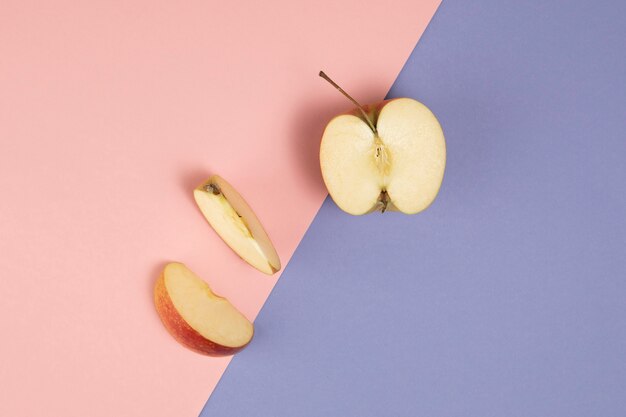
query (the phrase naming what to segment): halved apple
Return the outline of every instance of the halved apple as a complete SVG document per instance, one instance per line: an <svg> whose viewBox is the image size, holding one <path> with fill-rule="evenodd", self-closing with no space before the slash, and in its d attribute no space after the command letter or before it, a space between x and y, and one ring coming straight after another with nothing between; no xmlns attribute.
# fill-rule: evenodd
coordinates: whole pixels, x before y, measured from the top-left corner
<svg viewBox="0 0 626 417"><path fill-rule="evenodd" d="M270 239L256 215L240 194L227 182L217 175L213 175L194 190L194 198L204 216L217 233L224 241L229 246L244 260L262 272L270 275L280 270L281 264L277 253Z"/></svg>
<svg viewBox="0 0 626 417"><path fill-rule="evenodd" d="M254 332L253 324L226 299L213 293L208 285L182 263L169 263L164 269L155 286L154 293L154 300L157 311L165 327L177 341L190 349L202 354L213 356L224 356L231 355L243 349L252 339Z"/></svg>
<svg viewBox="0 0 626 417"><path fill-rule="evenodd" d="M322 76L357 105L356 109L346 114L340 115L330 121L323 134L320 150L320 162L323 179L332 198L341 209L353 215L361 215L377 210L393 210L411 214L424 210L432 203L439 191L443 178L446 161L446 147L442 129L436 117L425 105L408 97L389 100L370 106L362 106L322 72Z"/></svg>

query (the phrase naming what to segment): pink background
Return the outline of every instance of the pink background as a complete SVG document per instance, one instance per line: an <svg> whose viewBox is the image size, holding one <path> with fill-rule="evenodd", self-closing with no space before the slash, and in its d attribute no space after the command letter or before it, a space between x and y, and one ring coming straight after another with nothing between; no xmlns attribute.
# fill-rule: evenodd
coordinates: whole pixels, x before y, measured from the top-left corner
<svg viewBox="0 0 626 417"><path fill-rule="evenodd" d="M322 68L364 103L382 99L437 7L440 1L365 2L360 1L299 3L286 1L237 3L173 2L70 1L42 2L4 0L0 5L0 256L4 297L0 307L0 330L4 336L0 349L0 414L13 416L52 415L77 416L196 416L230 360L203 357L180 347L164 330L152 305L152 287L164 263L173 259L187 264L251 318L255 318L279 276L265 277L238 259L214 234L193 204L191 189L211 173L219 173L236 186L258 213L286 265L326 194L318 170L317 149L323 126L331 116L350 105L316 74Z"/></svg>

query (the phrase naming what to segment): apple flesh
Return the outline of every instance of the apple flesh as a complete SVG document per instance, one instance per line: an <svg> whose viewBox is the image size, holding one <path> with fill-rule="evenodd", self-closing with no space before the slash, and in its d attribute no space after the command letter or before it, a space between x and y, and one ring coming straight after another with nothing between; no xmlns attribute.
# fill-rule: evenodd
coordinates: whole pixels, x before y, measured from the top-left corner
<svg viewBox="0 0 626 417"><path fill-rule="evenodd" d="M241 350L251 341L254 333L253 324L226 299L213 293L208 285L183 264L179 263L170 263L165 267L154 288L154 300L157 312L166 328L177 341L188 348L202 354L212 356L225 356L232 355Z"/></svg>
<svg viewBox="0 0 626 417"><path fill-rule="evenodd" d="M197 204L207 221L228 246L232 248L241 258L260 271L270 275L280 270L281 266L279 257L269 237L258 218L244 199L231 185L218 175L213 175L194 190L194 197Z"/></svg>
<svg viewBox="0 0 626 417"><path fill-rule="evenodd" d="M330 80L330 82L357 105L357 109L333 118L326 127L322 138L320 150L320 162L323 179L332 198L341 209L350 214L359 215L378 210L383 211L392 210L410 214L417 213L425 209L432 203L439 191L443 178L446 160L446 147L442 128L433 113L423 104L408 97L389 100L370 106L361 106Z"/></svg>

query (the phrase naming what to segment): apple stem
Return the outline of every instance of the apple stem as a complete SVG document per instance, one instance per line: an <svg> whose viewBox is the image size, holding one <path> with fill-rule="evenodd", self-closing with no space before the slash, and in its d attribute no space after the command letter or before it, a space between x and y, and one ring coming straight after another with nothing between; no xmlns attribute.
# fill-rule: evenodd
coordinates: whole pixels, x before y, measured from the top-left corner
<svg viewBox="0 0 626 417"><path fill-rule="evenodd" d="M381 213L385 213L388 207L389 202L389 198L387 193L386 190L382 190L380 195L379 198L379 203L381 206Z"/></svg>
<svg viewBox="0 0 626 417"><path fill-rule="evenodd" d="M322 71L320 71L318 75L328 82L344 95L347 98L358 107L368 124L374 133L377 133L376 127L374 125L372 121L368 115L365 111L362 105L351 96Z"/></svg>

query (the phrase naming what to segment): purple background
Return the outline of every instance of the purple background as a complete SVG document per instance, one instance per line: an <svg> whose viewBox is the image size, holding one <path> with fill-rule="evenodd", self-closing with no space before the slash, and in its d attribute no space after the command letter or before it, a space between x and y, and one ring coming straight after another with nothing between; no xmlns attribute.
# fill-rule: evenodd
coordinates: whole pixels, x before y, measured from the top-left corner
<svg viewBox="0 0 626 417"><path fill-rule="evenodd" d="M435 204L421 215L378 214L354 218L341 212L327 199L258 319L255 341L235 358L201 415L205 416L521 416L626 416L626 93L626 3L619 1L444 1L389 94L420 99L441 119L448 145L448 164L443 187Z"/></svg>

